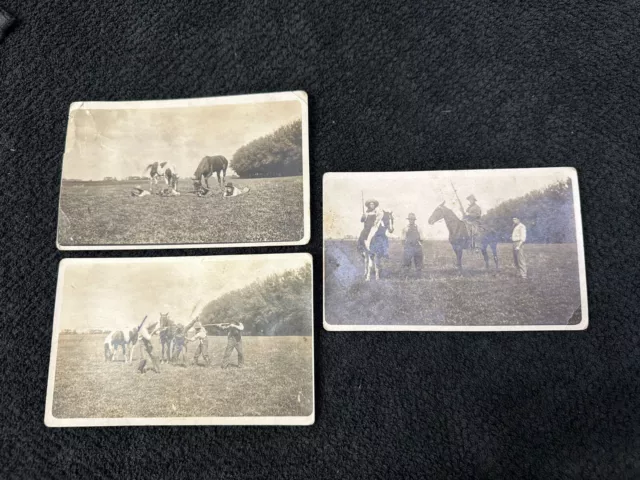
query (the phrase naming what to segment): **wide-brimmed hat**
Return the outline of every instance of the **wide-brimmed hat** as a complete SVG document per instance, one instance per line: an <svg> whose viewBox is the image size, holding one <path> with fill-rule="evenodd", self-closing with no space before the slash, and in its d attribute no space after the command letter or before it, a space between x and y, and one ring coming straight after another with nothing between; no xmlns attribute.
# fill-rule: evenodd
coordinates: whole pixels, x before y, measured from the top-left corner
<svg viewBox="0 0 640 480"><path fill-rule="evenodd" d="M472 194L470 195L466 198L466 199L470 201L477 201L476 197Z"/></svg>
<svg viewBox="0 0 640 480"><path fill-rule="evenodd" d="M407 219L410 220L416 220L416 215L413 213L409 213Z"/></svg>
<svg viewBox="0 0 640 480"><path fill-rule="evenodd" d="M194 324L194 329L202 329L202 325L199 321Z"/></svg>
<svg viewBox="0 0 640 480"><path fill-rule="evenodd" d="M374 208L377 208L379 206L379 202L377 200L373 199L368 199L365 203L365 205L370 205L368 204L372 203L374 204Z"/></svg>

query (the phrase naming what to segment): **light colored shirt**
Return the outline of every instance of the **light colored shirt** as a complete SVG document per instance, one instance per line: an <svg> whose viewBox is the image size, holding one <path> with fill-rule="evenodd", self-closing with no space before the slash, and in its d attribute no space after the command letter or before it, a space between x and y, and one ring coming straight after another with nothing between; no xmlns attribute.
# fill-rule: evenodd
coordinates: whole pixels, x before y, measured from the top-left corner
<svg viewBox="0 0 640 480"><path fill-rule="evenodd" d="M412 227L416 227L409 236L409 240L414 242L417 240L415 238L416 232L418 237L417 241L423 241L424 237L422 229L416 224ZM410 224L402 230L401 238L405 243L407 240L407 236L410 231Z"/></svg>
<svg viewBox="0 0 640 480"><path fill-rule="evenodd" d="M515 242L525 242L526 240L526 228L524 224L520 223L514 227L512 234L512 241Z"/></svg>
<svg viewBox="0 0 640 480"><path fill-rule="evenodd" d="M206 339L207 335L206 330L203 328L195 333L194 338L193 336L192 341L198 340L201 341L205 339Z"/></svg>
<svg viewBox="0 0 640 480"><path fill-rule="evenodd" d="M239 188L235 187L233 187L233 189L231 193L230 194L226 188L225 191L223 195L223 197L230 197L237 196L243 193Z"/></svg>

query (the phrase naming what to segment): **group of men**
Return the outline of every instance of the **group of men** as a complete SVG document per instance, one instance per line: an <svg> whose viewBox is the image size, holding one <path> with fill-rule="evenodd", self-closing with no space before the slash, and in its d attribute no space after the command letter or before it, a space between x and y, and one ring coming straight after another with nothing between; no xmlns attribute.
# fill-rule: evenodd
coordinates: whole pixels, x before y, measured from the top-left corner
<svg viewBox="0 0 640 480"><path fill-rule="evenodd" d="M422 229L416 224L417 218L414 213L409 213L407 218L408 222L407 226L403 228L401 237L404 247L404 251L402 264L404 268L409 269L413 265L417 273L423 271L424 257L421 241L425 238ZM526 226L516 217L512 218L514 226L511 237L513 246L514 265L520 278L527 279L527 264L523 246L526 240ZM466 198L469 204L464 213L463 220L467 223L470 237L470 248L477 249L476 240L482 214L482 208L478 205L476 197L472 194ZM370 199L365 202L366 210L360 220L367 225L372 225L368 238L363 239L367 249L372 237L378 229L384 213L376 199Z"/></svg>
<svg viewBox="0 0 640 480"><path fill-rule="evenodd" d="M173 352L170 357L176 361L180 361L184 364L186 360L187 343L194 343L196 348L192 361L192 365L199 365L199 360L202 355L206 367L211 364L209 353L209 345L207 332L198 317L183 328L177 327L173 340ZM232 353L236 349L238 357L237 368L244 368L244 356L242 340L242 334L245 326L237 320L229 323L213 324L209 325L227 331L227 344L220 367L224 369L229 366ZM141 343L141 347L152 362L152 369L159 373L160 369L157 355L153 354L153 346L151 340L152 335L158 332L158 328L152 328L152 332L143 324L138 331L138 339ZM145 373L149 368L143 354L138 369L141 373ZM189 337L186 334L192 327L195 334Z"/></svg>

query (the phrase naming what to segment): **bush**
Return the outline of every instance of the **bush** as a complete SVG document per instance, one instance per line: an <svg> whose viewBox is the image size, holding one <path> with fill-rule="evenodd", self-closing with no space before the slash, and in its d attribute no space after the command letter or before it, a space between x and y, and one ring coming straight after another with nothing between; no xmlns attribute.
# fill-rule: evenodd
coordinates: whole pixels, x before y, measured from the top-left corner
<svg viewBox="0 0 640 480"><path fill-rule="evenodd" d="M279 128L270 134L255 140L238 149L234 155L231 164L234 171L241 177L271 177L294 176L302 175L302 121L296 121L290 124Z"/></svg>
<svg viewBox="0 0 640 480"><path fill-rule="evenodd" d="M527 243L572 243L576 241L575 221L573 199L573 193L571 179L560 181L544 189L531 192L527 195L506 201L487 212L483 219L484 223L499 234L504 241L510 241L513 228L512 218L517 217L527 226Z"/></svg>
<svg viewBox="0 0 640 480"><path fill-rule="evenodd" d="M204 323L223 323L237 320L242 322L245 329L244 333L250 335L312 335L312 276L311 265L295 270L288 270L281 274L268 276L265 280L255 282L243 288L224 295L208 304L204 307L200 316Z"/></svg>

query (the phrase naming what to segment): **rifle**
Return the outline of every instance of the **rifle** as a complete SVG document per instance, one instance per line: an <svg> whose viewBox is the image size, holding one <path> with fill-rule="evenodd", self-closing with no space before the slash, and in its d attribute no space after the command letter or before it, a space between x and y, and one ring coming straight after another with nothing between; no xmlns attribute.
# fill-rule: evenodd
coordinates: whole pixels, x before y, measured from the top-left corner
<svg viewBox="0 0 640 480"><path fill-rule="evenodd" d="M456 198L460 207L463 218L465 215L465 210L463 205L458 195L454 185L453 184L453 183L450 179L450 182L456 196Z"/></svg>
<svg viewBox="0 0 640 480"><path fill-rule="evenodd" d="M148 316L149 315L145 315L144 319L142 321L138 327L137 330L138 333L144 324Z"/></svg>
<svg viewBox="0 0 640 480"><path fill-rule="evenodd" d="M224 328L229 326L231 324L229 323L214 323L210 324L203 324L203 327L210 326L212 326L220 328Z"/></svg>
<svg viewBox="0 0 640 480"><path fill-rule="evenodd" d="M365 215L365 209L364 200L364 196L363 191L361 191L362 209L362 215Z"/></svg>

